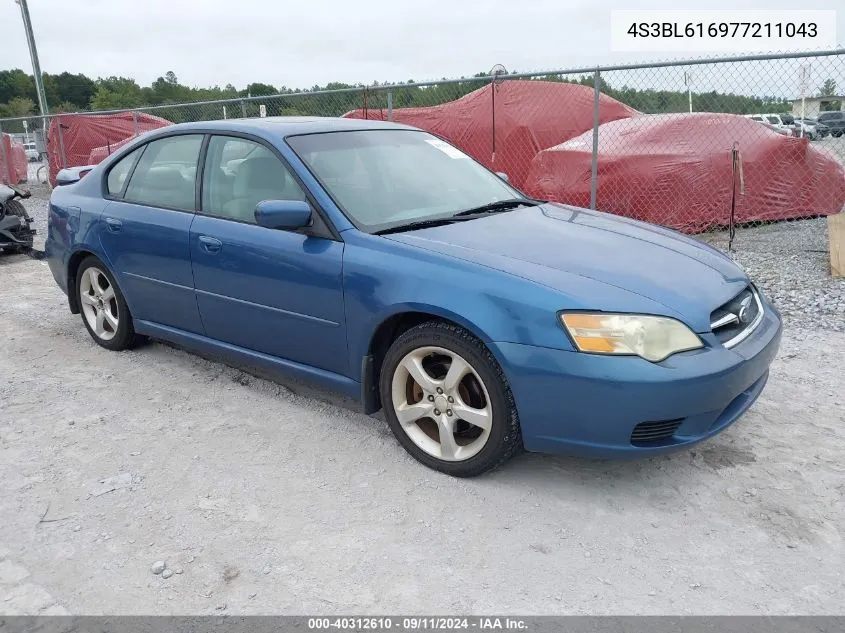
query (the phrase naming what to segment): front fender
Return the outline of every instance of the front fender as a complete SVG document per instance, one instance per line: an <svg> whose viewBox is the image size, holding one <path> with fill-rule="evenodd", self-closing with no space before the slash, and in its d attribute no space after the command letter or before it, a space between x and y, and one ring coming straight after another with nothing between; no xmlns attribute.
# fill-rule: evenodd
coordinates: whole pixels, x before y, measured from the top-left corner
<svg viewBox="0 0 845 633"><path fill-rule="evenodd" d="M423 313L430 314L434 317L452 321L471 332L482 341L488 343L494 340L483 327L466 316L442 305L418 301L409 301L386 305L367 322L365 328L368 333L367 340L371 341L379 327L391 318L404 313Z"/></svg>
<svg viewBox="0 0 845 633"><path fill-rule="evenodd" d="M560 293L539 284L481 265L389 240L348 230L344 235L346 246L344 253L343 281L348 339L349 364L355 380L361 380L362 360L368 355L371 342L380 325L393 316L409 312L430 314L453 322L465 328L486 343L503 341L571 350L571 344L557 322L556 312L561 308Z"/></svg>

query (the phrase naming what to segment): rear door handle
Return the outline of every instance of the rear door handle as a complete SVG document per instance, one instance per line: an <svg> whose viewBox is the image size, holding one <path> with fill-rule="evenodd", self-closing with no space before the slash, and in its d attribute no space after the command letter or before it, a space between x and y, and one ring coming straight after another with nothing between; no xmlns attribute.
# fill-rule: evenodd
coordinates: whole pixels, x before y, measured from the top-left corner
<svg viewBox="0 0 845 633"><path fill-rule="evenodd" d="M203 250L209 253L219 253L222 248L222 242L215 238L203 235L200 235L199 238L200 245Z"/></svg>
<svg viewBox="0 0 845 633"><path fill-rule="evenodd" d="M109 231L115 233L119 232L122 228L122 222L116 218L107 217L105 220L107 227Z"/></svg>

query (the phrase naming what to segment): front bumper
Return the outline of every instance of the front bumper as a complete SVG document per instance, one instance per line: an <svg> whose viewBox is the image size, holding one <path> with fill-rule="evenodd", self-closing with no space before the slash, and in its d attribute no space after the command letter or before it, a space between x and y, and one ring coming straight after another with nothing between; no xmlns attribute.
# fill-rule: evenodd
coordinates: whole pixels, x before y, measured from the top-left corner
<svg viewBox="0 0 845 633"><path fill-rule="evenodd" d="M520 418L525 448L532 451L605 458L637 457L664 453L697 443L722 431L742 415L758 397L767 381L769 367L779 348L782 327L778 313L766 301L764 319L752 335L733 349L724 349L712 335L704 336L705 348L672 356L660 363L651 363L637 357L603 356L509 343L492 343L493 352L498 357L509 380ZM669 429L669 435L656 433L648 429Z"/></svg>

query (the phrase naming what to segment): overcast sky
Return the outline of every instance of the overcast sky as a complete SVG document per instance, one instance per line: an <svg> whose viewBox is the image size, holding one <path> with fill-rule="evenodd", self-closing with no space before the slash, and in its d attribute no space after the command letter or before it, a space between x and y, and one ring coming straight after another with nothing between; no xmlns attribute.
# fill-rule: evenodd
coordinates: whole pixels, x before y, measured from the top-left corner
<svg viewBox="0 0 845 633"><path fill-rule="evenodd" d="M527 71L618 62L697 56L686 55L610 53L610 9L636 7L685 9L714 8L713 3L683 1L634 3L618 0L198 0L28 0L43 72L81 72L92 77L115 75L130 76L143 86L172 69L182 84L202 86L233 84L240 89L252 81L303 88L332 81L359 82L439 79L474 74L501 62L509 70ZM20 68L32 72L18 5L12 0L0 0L0 23L3 27L0 68ZM747 0L715 4L727 8L840 8L837 17L837 39L845 42L845 7L835 0Z"/></svg>

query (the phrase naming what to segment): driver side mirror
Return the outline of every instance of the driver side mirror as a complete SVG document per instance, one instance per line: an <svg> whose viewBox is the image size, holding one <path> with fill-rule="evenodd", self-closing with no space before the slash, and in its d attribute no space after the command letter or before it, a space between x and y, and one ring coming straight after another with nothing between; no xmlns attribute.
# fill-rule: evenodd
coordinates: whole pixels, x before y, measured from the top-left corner
<svg viewBox="0 0 845 633"><path fill-rule="evenodd" d="M309 225L311 220L311 207L307 202L291 200L266 200L259 202L256 206L254 213L257 224L265 228L295 230Z"/></svg>
<svg viewBox="0 0 845 633"><path fill-rule="evenodd" d="M508 173L500 172L496 172L496 175L504 181L509 183L509 178L507 174Z"/></svg>

